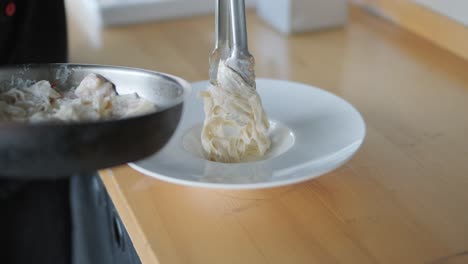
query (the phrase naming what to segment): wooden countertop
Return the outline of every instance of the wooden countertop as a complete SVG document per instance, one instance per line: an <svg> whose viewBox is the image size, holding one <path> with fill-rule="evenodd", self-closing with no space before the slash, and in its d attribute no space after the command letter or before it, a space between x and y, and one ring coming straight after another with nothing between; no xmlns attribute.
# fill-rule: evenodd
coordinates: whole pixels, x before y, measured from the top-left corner
<svg viewBox="0 0 468 264"><path fill-rule="evenodd" d="M183 187L146 177L125 166L102 171L102 178L128 230L143 263L423 263L468 263L468 67L468 63L389 23L352 8L348 28L287 37L281 36L250 13L248 18L251 50L257 59L258 76L286 79L322 87L349 100L365 116L368 132L363 147L349 163L333 172L314 180L282 188L254 191L228 191ZM213 17L201 17L176 21L132 26L105 30L102 49L89 48L76 37L71 37L71 57L73 62L102 63L140 67L172 73L193 81L207 78L207 57L213 46Z"/></svg>

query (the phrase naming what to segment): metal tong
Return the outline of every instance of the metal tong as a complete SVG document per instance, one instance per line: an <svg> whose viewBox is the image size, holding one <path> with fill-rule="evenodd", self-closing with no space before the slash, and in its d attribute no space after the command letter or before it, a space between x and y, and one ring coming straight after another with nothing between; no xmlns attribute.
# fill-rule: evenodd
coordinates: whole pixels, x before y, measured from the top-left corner
<svg viewBox="0 0 468 264"><path fill-rule="evenodd" d="M255 77L254 66L255 62L253 57L248 50L248 46L245 11L245 0L217 0L216 6L215 31L216 37L215 48L210 57L210 81L213 85L217 85L217 78L218 68L220 61L225 61L226 66L236 72L251 86L255 88Z"/></svg>

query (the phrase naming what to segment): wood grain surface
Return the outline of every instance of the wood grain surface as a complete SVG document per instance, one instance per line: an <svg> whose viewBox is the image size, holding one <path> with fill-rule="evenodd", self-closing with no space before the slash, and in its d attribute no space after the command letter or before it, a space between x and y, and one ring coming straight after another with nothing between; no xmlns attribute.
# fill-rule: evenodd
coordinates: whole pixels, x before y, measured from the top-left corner
<svg viewBox="0 0 468 264"><path fill-rule="evenodd" d="M281 188L252 191L230 191L183 187L146 177L126 166L104 170L100 173L144 263L316 263L432 263L468 263L468 73L467 62L394 25L352 8L349 25L345 28L285 37L270 28L252 13L248 14L248 21L251 51L256 56L258 76L292 80L322 87L350 101L363 115L367 124L367 136L362 148L350 162L333 172L311 181ZM91 48L77 35L71 35L71 57L73 62L111 64L139 67L176 74L190 81L207 79L207 58L213 46L213 17L201 17L174 21L105 29L101 48Z"/></svg>
<svg viewBox="0 0 468 264"><path fill-rule="evenodd" d="M420 4L410 0L352 0L353 2L364 5L364 7L374 11L388 18L402 27L423 37L441 47L467 60L468 60L468 27L464 25L460 22Z"/></svg>

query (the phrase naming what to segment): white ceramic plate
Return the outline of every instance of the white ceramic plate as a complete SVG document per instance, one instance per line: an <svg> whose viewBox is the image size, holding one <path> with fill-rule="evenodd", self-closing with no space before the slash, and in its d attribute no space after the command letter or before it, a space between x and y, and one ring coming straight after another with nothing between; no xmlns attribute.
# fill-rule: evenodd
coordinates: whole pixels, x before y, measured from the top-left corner
<svg viewBox="0 0 468 264"><path fill-rule="evenodd" d="M230 189L248 189L274 187L301 182L320 176L340 166L351 158L361 145L365 136L365 124L359 112L348 102L326 91L308 85L285 81L266 79L257 79L257 88L272 124L271 135L274 147L266 156L264 160L248 163L229 164L213 162L205 160L201 151L200 134L204 117L202 100L198 98L198 92L208 87L208 81L193 83L193 92L186 102L181 122L173 138L160 152L144 160L128 165L142 173L169 182L191 186Z"/></svg>

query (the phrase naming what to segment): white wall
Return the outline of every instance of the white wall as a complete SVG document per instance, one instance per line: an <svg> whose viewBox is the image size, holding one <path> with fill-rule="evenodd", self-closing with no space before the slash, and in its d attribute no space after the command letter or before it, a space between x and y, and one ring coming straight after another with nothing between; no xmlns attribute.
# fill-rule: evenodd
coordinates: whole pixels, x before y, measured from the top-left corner
<svg viewBox="0 0 468 264"><path fill-rule="evenodd" d="M444 15L465 25L468 26L468 0L414 0L418 3L434 11Z"/></svg>

